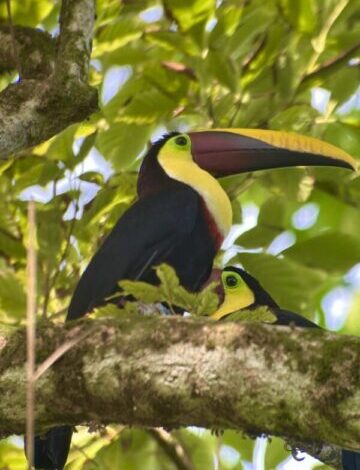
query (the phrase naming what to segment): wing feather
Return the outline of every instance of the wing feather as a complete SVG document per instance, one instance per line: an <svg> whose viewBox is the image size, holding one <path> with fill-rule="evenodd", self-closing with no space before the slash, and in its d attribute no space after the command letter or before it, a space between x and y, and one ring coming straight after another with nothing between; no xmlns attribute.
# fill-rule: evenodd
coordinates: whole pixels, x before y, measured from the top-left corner
<svg viewBox="0 0 360 470"><path fill-rule="evenodd" d="M82 275L73 295L68 312L67 319L75 319L84 315L116 291L118 281L122 279L136 279L151 280L154 275L151 268L165 261L181 242L190 234L194 227L200 206L199 196L190 188L185 186L180 188L161 192L136 202L119 220L98 251L93 257Z"/></svg>

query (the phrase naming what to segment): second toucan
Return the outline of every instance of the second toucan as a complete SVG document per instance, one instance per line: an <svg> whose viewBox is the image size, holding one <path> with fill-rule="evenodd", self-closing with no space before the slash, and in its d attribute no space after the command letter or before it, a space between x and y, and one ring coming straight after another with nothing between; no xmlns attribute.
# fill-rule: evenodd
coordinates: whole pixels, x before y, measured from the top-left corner
<svg viewBox="0 0 360 470"><path fill-rule="evenodd" d="M243 321L250 320L267 323L275 325L292 325L298 327L309 328L319 328L319 326L299 314L286 310L280 308L276 302L254 277L242 269L232 266L228 266L222 271L219 295L221 302L217 310L210 316L215 320ZM348 450L342 450L342 466L343 470L360 470L360 453ZM268 311L257 313L255 308L263 306L268 307ZM249 316L246 312L250 312Z"/></svg>

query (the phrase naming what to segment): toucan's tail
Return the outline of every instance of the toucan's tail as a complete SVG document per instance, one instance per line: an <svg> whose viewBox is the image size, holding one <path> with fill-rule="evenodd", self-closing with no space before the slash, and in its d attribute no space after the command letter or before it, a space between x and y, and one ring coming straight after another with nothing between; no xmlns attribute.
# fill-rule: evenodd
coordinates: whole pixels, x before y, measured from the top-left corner
<svg viewBox="0 0 360 470"><path fill-rule="evenodd" d="M62 470L65 466L69 451L73 429L71 426L61 426L49 430L46 434L39 436L35 436L34 447L34 465L36 470Z"/></svg>
<svg viewBox="0 0 360 470"><path fill-rule="evenodd" d="M343 470L360 470L360 453L355 451L343 450L342 453L342 462Z"/></svg>

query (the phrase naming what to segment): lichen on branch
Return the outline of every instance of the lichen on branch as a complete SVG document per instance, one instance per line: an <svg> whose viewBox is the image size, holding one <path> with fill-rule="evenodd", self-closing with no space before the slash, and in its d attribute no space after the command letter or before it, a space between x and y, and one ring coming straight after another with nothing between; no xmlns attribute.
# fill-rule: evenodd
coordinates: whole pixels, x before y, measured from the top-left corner
<svg viewBox="0 0 360 470"><path fill-rule="evenodd" d="M47 33L39 32L30 28L15 27L15 49L19 52L20 66L24 72L19 82L11 84L0 93L0 158L8 158L13 153L38 144L50 138L75 122L81 122L97 109L97 90L88 84L88 73L95 13L95 0L63 0L61 10L61 22L57 48L55 51L55 42ZM0 70L8 70L16 66L14 57L9 48L11 33L7 27L0 26L0 38L5 40L0 46ZM31 65L23 56L30 49L35 58Z"/></svg>
<svg viewBox="0 0 360 470"><path fill-rule="evenodd" d="M13 39L10 26L6 25L0 24L0 73L7 72L16 69L18 60L21 65L21 75L23 79L32 78L45 78L53 72L55 61L55 41L49 33L28 27L22 26L14 26L14 34L15 44L12 43ZM17 54L18 58L14 57L14 47Z"/></svg>
<svg viewBox="0 0 360 470"><path fill-rule="evenodd" d="M37 359L38 365L70 339L79 338L78 342L39 378L37 385L36 427L40 431L57 424L77 424L91 422L102 424L117 423L140 426L173 428L194 425L210 428L232 428L256 435L266 433L304 442L325 442L345 448L360 450L360 382L359 375L360 339L321 331L245 323L217 323L202 319L147 317L138 315L116 319L83 320L62 326L49 323L40 323L37 340ZM25 420L25 330L19 329L11 334L2 333L4 346L0 355L0 393L3 398L0 407L0 434L22 433Z"/></svg>

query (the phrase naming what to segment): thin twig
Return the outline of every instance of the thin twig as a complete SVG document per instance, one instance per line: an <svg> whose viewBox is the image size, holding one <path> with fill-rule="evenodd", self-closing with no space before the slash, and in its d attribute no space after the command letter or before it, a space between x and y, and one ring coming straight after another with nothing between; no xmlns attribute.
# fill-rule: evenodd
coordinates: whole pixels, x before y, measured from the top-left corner
<svg viewBox="0 0 360 470"><path fill-rule="evenodd" d="M179 470L194 470L194 466L186 452L184 448L179 441L170 434L164 430L160 428L154 428L148 430L148 432L171 460L175 466Z"/></svg>
<svg viewBox="0 0 360 470"><path fill-rule="evenodd" d="M352 56L356 55L356 53L360 48L360 43L356 43L356 44L352 46L348 49L340 53L336 56L329 59L324 62L311 72L304 76L301 81L301 84L308 82L310 80L315 78L323 73L332 69L333 68L341 66L345 62L349 60Z"/></svg>
<svg viewBox="0 0 360 470"><path fill-rule="evenodd" d="M27 260L27 325L26 329L27 337L27 386L26 409L26 439L28 463L28 469L31 470L33 461L34 417L35 400L34 377L35 366L36 316L36 266L37 262L36 255L36 226L35 205L34 201L29 201L28 206L28 237Z"/></svg>
<svg viewBox="0 0 360 470"><path fill-rule="evenodd" d="M21 66L19 58L17 51L15 36L14 27L12 17L10 0L6 0L7 11L8 19L11 35L12 41L13 57L19 76L20 80L22 75L21 70Z"/></svg>
<svg viewBox="0 0 360 470"><path fill-rule="evenodd" d="M68 351L74 347L74 346L94 332L92 329L91 329L79 336L78 335L73 338L66 341L62 344L39 365L34 373L34 383L62 356ZM78 331L78 326L69 332L77 335Z"/></svg>

